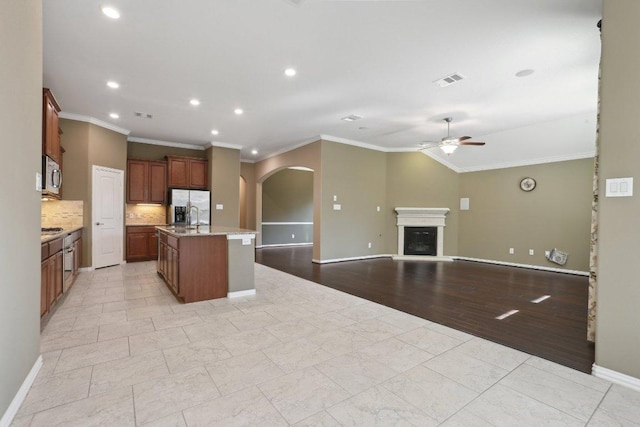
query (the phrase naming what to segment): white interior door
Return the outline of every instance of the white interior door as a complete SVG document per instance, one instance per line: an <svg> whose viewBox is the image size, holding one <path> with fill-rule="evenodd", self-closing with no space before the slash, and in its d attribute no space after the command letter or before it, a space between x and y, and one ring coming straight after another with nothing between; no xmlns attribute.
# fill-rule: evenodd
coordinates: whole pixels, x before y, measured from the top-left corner
<svg viewBox="0 0 640 427"><path fill-rule="evenodd" d="M123 211L124 171L93 165L92 174L92 264L94 269L114 265L121 264L123 260L123 240L124 236Z"/></svg>

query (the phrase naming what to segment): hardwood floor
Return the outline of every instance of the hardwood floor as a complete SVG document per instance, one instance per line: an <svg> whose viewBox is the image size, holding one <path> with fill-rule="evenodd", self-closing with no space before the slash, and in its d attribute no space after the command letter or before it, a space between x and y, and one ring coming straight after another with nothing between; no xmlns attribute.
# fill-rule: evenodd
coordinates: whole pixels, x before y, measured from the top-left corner
<svg viewBox="0 0 640 427"><path fill-rule="evenodd" d="M257 262L311 281L333 288L505 345L590 374L594 358L594 345L586 340L588 277L465 261L436 262L395 261L385 258L318 265L311 262L312 246L264 248L256 251ZM495 318L511 310L520 310L515 314L500 321ZM545 295L552 297L537 304L530 301Z"/></svg>

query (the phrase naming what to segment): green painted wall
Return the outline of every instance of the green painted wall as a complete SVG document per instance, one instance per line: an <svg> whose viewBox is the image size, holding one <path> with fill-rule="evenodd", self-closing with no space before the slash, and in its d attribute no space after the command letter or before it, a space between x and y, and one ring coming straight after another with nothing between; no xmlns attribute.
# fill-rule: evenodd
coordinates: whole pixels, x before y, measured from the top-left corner
<svg viewBox="0 0 640 427"><path fill-rule="evenodd" d="M601 140L600 147L600 205L596 334L596 365L640 379L640 341L638 331L640 323L640 285L638 281L638 257L640 241L640 191L639 184L640 145L637 140L638 122L640 115L640 84L637 79L640 74L640 57L636 54L640 31L636 21L640 15L640 3L636 0L603 1L602 58L602 77L600 121ZM633 177L636 185L633 197L617 198L606 198L604 192L607 178L617 178Z"/></svg>
<svg viewBox="0 0 640 427"><path fill-rule="evenodd" d="M35 182L36 173L41 171L42 134L42 6L39 0L2 1L0 17L0 57L2 61L0 68L0 126L2 130L2 149L5 154L1 161L4 179L0 187L0 219L5 226L0 244L0 269L2 276L0 283L0 343L0 418L4 414L40 355L40 229L40 192L36 191Z"/></svg>
<svg viewBox="0 0 640 427"><path fill-rule="evenodd" d="M300 170L284 169L269 177L263 184L263 213L262 217L263 245L302 243L313 243L313 172ZM264 224L270 222L279 222L283 223L298 222L307 222L311 224Z"/></svg>
<svg viewBox="0 0 640 427"><path fill-rule="evenodd" d="M458 212L459 246L458 254L467 257L574 270L588 271L593 167L593 158L460 174L460 197L470 198L470 210ZM552 263L545 258L544 251L556 248L569 254L566 265L562 266ZM538 184L532 192L523 192L518 185L523 177L533 177ZM514 248L514 255L509 255L509 248ZM529 255L529 249L534 249L534 256Z"/></svg>
<svg viewBox="0 0 640 427"><path fill-rule="evenodd" d="M240 188L239 184L240 170L240 151L235 149L216 147L209 147L205 153L208 160L209 182L209 188L211 191L211 223L214 225L234 227L239 227L240 197ZM223 204L223 210L215 209L217 204Z"/></svg>
<svg viewBox="0 0 640 427"><path fill-rule="evenodd" d="M450 212L446 218L446 226L444 232L444 254L449 256L458 255L458 202L459 175L455 172L420 152L408 152L406 153L387 153L386 198L385 222L386 242L386 253L397 254L397 244L396 207L414 207L449 208Z"/></svg>
<svg viewBox="0 0 640 427"><path fill-rule="evenodd" d="M322 212L321 237L322 242L320 260L340 259L385 253L385 209L387 165L386 153L334 142L322 141L322 185L321 208ZM341 210L333 210L333 204L341 204ZM373 247L368 248L369 241ZM380 213L376 210L380 205Z"/></svg>

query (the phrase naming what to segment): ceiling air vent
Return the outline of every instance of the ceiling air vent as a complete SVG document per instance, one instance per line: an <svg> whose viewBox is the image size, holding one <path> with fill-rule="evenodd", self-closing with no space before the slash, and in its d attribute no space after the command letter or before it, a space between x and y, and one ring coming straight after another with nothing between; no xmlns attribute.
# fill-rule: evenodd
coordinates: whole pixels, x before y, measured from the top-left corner
<svg viewBox="0 0 640 427"><path fill-rule="evenodd" d="M363 117L354 114L341 118L341 120L351 122L361 119Z"/></svg>
<svg viewBox="0 0 640 427"><path fill-rule="evenodd" d="M149 113L137 112L134 113L136 117L139 117L148 119L152 119L153 117L153 115Z"/></svg>
<svg viewBox="0 0 640 427"><path fill-rule="evenodd" d="M458 82L466 78L462 75L458 73L454 73L452 74L444 77L433 82L439 85L441 87L445 87Z"/></svg>

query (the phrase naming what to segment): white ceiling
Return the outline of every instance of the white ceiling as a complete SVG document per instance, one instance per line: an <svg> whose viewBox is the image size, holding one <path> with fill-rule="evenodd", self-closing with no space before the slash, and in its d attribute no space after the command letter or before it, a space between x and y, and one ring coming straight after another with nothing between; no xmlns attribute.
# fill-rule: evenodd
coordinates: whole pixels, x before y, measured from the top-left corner
<svg viewBox="0 0 640 427"><path fill-rule="evenodd" d="M435 148L431 154L458 171L582 156L593 152L600 39L596 24L601 17L601 0L416 0L412 1L248 0L48 0L43 2L44 36L44 84L53 90L65 114L89 117L130 131L130 137L205 146L212 142L242 146L242 159L257 160L321 135L372 145L388 151L415 150L423 140L438 140L447 133L443 117L453 116L452 135L471 135L488 143L483 147L463 147L448 157ZM432 82L456 71L467 78L443 89ZM99 8L107 2L121 11L121 18L115 21L104 16ZM282 74L286 67L294 67L298 73L293 79ZM339 119L354 113L364 118L350 123ZM531 76L519 78L514 74L523 69L536 70ZM121 86L116 90L106 87L107 80L117 80ZM134 111L154 114L151 120L134 116ZM197 97L202 103L195 108L188 102ZM232 111L239 106L246 111L239 117ZM110 119L110 112L119 112L120 119ZM219 136L211 136L212 128L220 131Z"/></svg>

